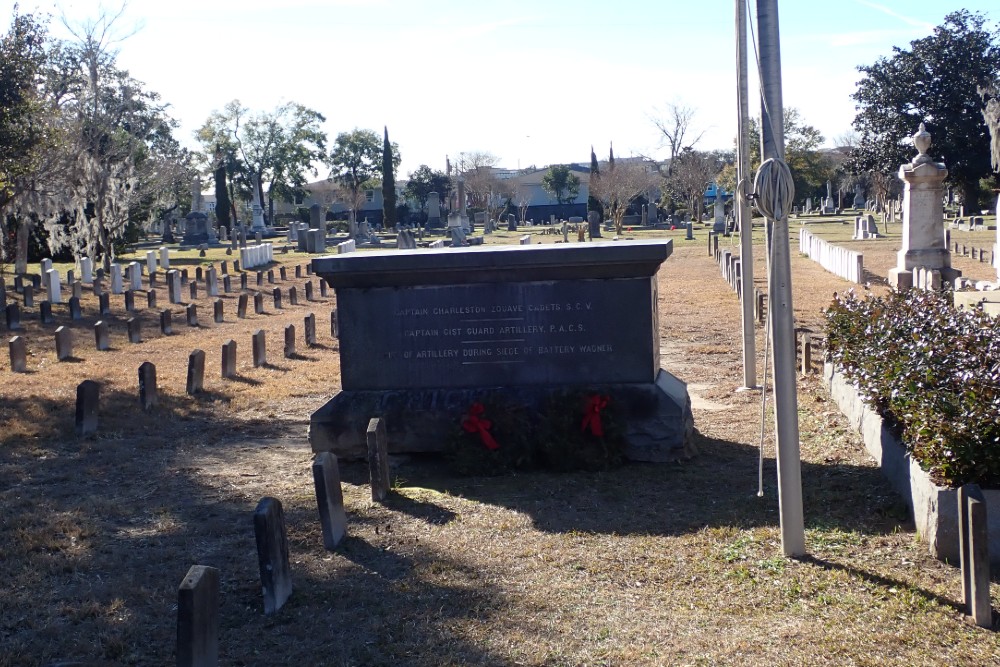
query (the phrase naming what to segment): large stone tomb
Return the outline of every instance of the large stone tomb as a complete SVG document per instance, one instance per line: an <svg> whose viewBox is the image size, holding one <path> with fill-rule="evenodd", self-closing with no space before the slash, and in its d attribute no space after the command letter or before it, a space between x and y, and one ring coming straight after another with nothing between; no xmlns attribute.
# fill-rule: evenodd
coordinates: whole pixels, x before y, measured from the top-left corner
<svg viewBox="0 0 1000 667"><path fill-rule="evenodd" d="M500 395L507 403L537 409L554 391L575 390L608 394L623 412L628 459L659 462L675 461L691 454L692 414L686 385L660 367L656 272L673 250L670 242L610 242L577 245L489 246L341 254L313 259L313 271L336 290L342 389L311 417L309 438L314 452L331 451L341 458L363 458L366 454L366 427L371 417L385 418L390 453L441 451L470 404Z"/></svg>

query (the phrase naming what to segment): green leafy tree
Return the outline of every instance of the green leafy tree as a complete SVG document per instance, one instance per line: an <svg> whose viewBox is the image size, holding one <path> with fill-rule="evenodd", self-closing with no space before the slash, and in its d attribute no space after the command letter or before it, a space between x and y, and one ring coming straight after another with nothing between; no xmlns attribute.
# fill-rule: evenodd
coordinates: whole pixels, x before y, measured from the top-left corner
<svg viewBox="0 0 1000 667"><path fill-rule="evenodd" d="M578 176L574 174L568 165L552 165L543 176L541 181L542 187L554 197L559 205L574 201L579 194L580 180Z"/></svg>
<svg viewBox="0 0 1000 667"><path fill-rule="evenodd" d="M346 190L345 197L350 206L350 232L353 237L356 232L356 212L364 196L364 191L378 186L380 179L382 159L382 142L375 131L355 128L353 131L340 133L336 138L329 159L332 168L330 176ZM393 170L399 167L400 158L398 146L391 143Z"/></svg>
<svg viewBox="0 0 1000 667"><path fill-rule="evenodd" d="M216 167L214 173L214 179L216 203L216 217L219 227L223 226L232 231L231 205L227 183L227 167L224 153L221 146L216 149L215 160Z"/></svg>
<svg viewBox="0 0 1000 667"><path fill-rule="evenodd" d="M395 180L394 173L395 168L393 163L391 146L389 142L387 127L385 127L382 151L382 164L383 221L384 229L393 229L396 225L397 219Z"/></svg>
<svg viewBox="0 0 1000 667"><path fill-rule="evenodd" d="M428 165L420 165L415 171L410 173L404 191L406 197L418 203L421 209L425 207L430 193L436 191L443 200L447 200L452 187L452 180L445 172L432 170Z"/></svg>
<svg viewBox="0 0 1000 667"><path fill-rule="evenodd" d="M791 170L795 186L795 196L797 200L825 195L825 182L836 178L836 165L829 155L819 149L825 140L820 131L803 120L798 109L792 108L784 108L784 115L785 160ZM761 163L761 145L759 120L751 117L748 132L749 158L751 173L755 173Z"/></svg>
<svg viewBox="0 0 1000 667"><path fill-rule="evenodd" d="M237 100L233 100L221 111L214 111L196 134L203 147L204 155L213 155L220 145L224 154L235 156L241 195L246 198L251 195L250 188L256 176L259 187L257 195L263 203L265 184L268 194L268 218L273 221L274 200L290 202L306 194L304 188L308 177L318 175L314 163L326 161L326 133L320 128L325 119L322 114L295 102L283 103L270 112L252 112Z"/></svg>
<svg viewBox="0 0 1000 667"><path fill-rule="evenodd" d="M943 158L949 170L949 181L959 189L967 206L977 207L980 196L980 179L990 173L990 138L981 113L985 105L976 91L996 81L1000 70L1000 32L988 29L983 14L960 10L949 14L930 36L912 41L909 49L895 47L892 58L881 58L871 65L858 67L863 76L854 95L858 110L853 126L860 135L859 146L852 152L851 161L853 171L891 173L913 157L913 149L904 142L923 121L933 138L932 151Z"/></svg>

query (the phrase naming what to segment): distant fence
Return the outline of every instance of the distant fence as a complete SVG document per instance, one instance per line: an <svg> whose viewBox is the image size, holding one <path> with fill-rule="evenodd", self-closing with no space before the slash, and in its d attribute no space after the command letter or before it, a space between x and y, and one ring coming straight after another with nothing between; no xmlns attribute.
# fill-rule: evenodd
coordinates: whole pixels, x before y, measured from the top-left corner
<svg viewBox="0 0 1000 667"><path fill-rule="evenodd" d="M800 229L800 252L818 263L826 270L855 283L862 283L864 275L862 253L834 245L816 236L804 229Z"/></svg>

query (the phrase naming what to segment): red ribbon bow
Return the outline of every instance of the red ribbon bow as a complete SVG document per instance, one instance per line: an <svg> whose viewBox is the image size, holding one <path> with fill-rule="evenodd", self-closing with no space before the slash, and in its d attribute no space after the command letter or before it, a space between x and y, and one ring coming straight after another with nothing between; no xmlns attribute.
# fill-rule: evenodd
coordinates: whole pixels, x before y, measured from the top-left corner
<svg viewBox="0 0 1000 667"><path fill-rule="evenodd" d="M488 431L492 426L492 421L479 417L485 412L485 408L482 403L476 402L471 405L467 415L463 418L462 425L465 431L472 433L479 433L482 443L487 449L492 451L499 449L499 445Z"/></svg>
<svg viewBox="0 0 1000 667"><path fill-rule="evenodd" d="M581 425L581 431L586 431L589 426L592 434L597 437L603 437L604 433L603 426L600 415L600 411L608 405L608 398L598 395L594 395L589 398L585 407L585 413Z"/></svg>

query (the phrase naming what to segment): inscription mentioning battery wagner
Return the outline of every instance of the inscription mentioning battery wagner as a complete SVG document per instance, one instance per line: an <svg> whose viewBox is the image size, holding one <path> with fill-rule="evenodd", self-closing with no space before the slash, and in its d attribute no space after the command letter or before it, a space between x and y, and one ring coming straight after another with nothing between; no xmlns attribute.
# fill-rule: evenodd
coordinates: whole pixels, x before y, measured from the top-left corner
<svg viewBox="0 0 1000 667"><path fill-rule="evenodd" d="M361 317L341 323L342 373L345 383L356 383L360 386L461 386L579 382L607 376L618 381L647 381L653 372L648 341L653 328L649 279L621 279L610 281L570 281L550 283L507 283L433 287L402 290L376 288L357 292L345 290L337 299Z"/></svg>
<svg viewBox="0 0 1000 667"><path fill-rule="evenodd" d="M564 303L547 303L472 305L426 308L401 308L394 314L402 327L403 347L408 349L386 352L385 359L424 360L461 359L462 365L502 364L524 364L535 358L556 355L591 354L610 354L615 352L614 343L594 338L601 332L590 328L582 319L594 312L594 303L588 300ZM546 314L547 324L529 324L529 314ZM549 338L554 335L567 335L566 344L551 344Z"/></svg>

